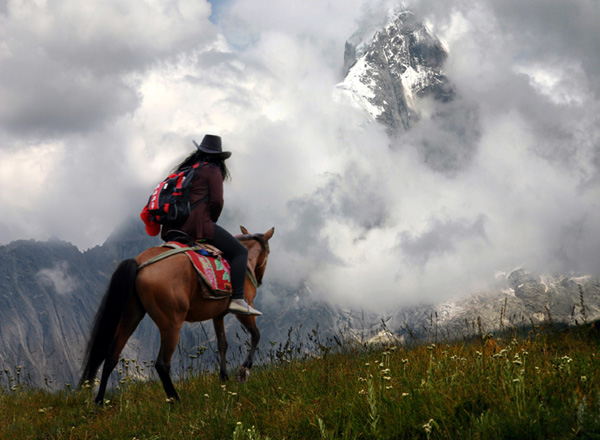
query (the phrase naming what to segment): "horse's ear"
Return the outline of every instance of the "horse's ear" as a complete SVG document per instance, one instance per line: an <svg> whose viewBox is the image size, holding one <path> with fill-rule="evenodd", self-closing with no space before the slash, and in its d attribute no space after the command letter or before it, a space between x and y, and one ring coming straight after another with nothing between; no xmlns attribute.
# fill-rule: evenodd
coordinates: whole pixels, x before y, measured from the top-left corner
<svg viewBox="0 0 600 440"><path fill-rule="evenodd" d="M272 236L273 236L275 228L273 227L262 236L268 241Z"/></svg>
<svg viewBox="0 0 600 440"><path fill-rule="evenodd" d="M240 226L241 231L243 234L250 235L250 234L247 229L243 226Z"/></svg>

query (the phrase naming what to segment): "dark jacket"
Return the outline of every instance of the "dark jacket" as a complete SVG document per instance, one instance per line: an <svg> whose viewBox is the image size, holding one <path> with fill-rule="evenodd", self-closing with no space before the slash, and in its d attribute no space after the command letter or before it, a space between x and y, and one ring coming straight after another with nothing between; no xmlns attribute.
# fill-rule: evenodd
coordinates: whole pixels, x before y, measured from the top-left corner
<svg viewBox="0 0 600 440"><path fill-rule="evenodd" d="M195 171L191 189L190 202L193 205L199 201L184 224L178 227L174 226L162 226L161 238L166 241L166 235L169 230L176 229L183 231L195 240L203 238L212 240L214 231L214 224L218 219L220 215L224 204L223 197L223 175L218 165L211 163L205 163Z"/></svg>

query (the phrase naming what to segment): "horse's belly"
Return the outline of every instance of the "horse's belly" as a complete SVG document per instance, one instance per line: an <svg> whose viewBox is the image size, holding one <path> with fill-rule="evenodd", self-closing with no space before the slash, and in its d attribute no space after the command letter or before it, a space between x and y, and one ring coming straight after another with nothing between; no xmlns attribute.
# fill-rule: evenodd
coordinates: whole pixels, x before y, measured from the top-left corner
<svg viewBox="0 0 600 440"><path fill-rule="evenodd" d="M198 322L212 319L226 312L228 304L228 300L205 300L200 303L202 304L193 304L190 308L186 316L185 320L189 322Z"/></svg>

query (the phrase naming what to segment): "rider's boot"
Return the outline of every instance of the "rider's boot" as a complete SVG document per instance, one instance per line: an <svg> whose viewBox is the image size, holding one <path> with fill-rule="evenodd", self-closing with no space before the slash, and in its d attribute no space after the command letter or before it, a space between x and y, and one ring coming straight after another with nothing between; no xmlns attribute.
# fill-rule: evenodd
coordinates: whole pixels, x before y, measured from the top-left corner
<svg viewBox="0 0 600 440"><path fill-rule="evenodd" d="M231 313L240 314L260 316L262 313L251 306L247 303L245 299L241 298L242 299L232 299L229 305L229 310Z"/></svg>

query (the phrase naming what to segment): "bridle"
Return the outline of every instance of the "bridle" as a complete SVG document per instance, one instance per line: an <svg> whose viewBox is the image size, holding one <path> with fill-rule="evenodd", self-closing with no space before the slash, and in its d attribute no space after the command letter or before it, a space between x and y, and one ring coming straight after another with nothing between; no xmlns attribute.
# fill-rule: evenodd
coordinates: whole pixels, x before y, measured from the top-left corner
<svg viewBox="0 0 600 440"><path fill-rule="evenodd" d="M257 270L263 268L267 263L268 258L267 257L270 252L270 247L268 241L263 238L262 234L255 234L251 235L245 234L241 236L236 237L242 241L254 240L258 241L262 248L267 254L263 259L262 263L257 265L254 269L248 268L247 273L253 285L258 289L262 283L262 278L260 281L257 279L255 274Z"/></svg>

